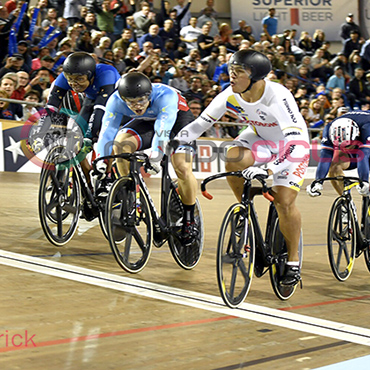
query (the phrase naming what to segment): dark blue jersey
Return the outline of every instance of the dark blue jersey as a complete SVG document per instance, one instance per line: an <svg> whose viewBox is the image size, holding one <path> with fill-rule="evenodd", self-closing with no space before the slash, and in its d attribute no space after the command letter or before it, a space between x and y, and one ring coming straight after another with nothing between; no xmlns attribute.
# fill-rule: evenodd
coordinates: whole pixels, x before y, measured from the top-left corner
<svg viewBox="0 0 370 370"><path fill-rule="evenodd" d="M347 118L352 120L357 123L360 133L359 138L353 143L354 147L349 151L351 160L356 162L359 176L361 180L369 182L369 167L370 145L370 112L366 111L362 111L353 111L345 114L337 118L324 127L321 145L320 160L316 173L316 179L323 178L327 175L332 161L335 150L339 150L342 148L335 147L330 139L329 132L331 125L339 118Z"/></svg>
<svg viewBox="0 0 370 370"><path fill-rule="evenodd" d="M94 75L92 81L88 87L84 92L86 95L81 111L76 120L86 136L91 137L96 137L101 125L101 121L105 110L105 105L110 95L114 92L116 83L120 77L118 72L115 67L103 64L98 64ZM61 107L63 97L72 89L63 73L61 73L57 78L53 84L46 107L52 107L58 109Z"/></svg>
<svg viewBox="0 0 370 370"><path fill-rule="evenodd" d="M115 67L108 65L102 64L98 64L95 71L94 78L92 83L84 92L89 99L95 100L98 96L100 92L102 87L109 85L115 85L116 81L121 77ZM55 88L60 88L67 91L72 89L64 75L62 72L57 78L55 82Z"/></svg>

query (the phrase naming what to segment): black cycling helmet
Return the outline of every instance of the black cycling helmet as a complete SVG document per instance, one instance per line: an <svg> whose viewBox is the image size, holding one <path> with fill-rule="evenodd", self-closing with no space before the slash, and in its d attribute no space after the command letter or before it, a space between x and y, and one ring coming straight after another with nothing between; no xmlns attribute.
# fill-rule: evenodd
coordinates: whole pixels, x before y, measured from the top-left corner
<svg viewBox="0 0 370 370"><path fill-rule="evenodd" d="M256 81L264 79L271 70L272 66L270 61L267 56L260 52L253 50L239 50L232 55L229 61L229 67L233 65L239 65L246 69L250 70L251 74L250 75L251 83L246 91L250 89L251 87Z"/></svg>
<svg viewBox="0 0 370 370"><path fill-rule="evenodd" d="M88 80L91 80L95 73L96 67L96 63L93 57L89 54L85 52L75 52L69 55L66 59L63 64L63 72L73 75L87 75Z"/></svg>
<svg viewBox="0 0 370 370"><path fill-rule="evenodd" d="M149 97L152 91L152 85L150 80L147 76L142 73L138 72L130 72L123 75L120 79L118 83L118 91L122 99L131 98L137 98L146 96Z"/></svg>

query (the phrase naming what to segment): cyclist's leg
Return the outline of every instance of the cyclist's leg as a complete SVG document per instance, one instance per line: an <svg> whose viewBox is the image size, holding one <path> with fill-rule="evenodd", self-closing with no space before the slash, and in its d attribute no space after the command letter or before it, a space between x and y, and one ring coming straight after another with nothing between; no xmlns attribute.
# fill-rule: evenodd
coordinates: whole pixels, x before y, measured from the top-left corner
<svg viewBox="0 0 370 370"><path fill-rule="evenodd" d="M298 193L296 190L282 186L273 186L274 199L274 203L278 213L280 229L286 241L288 253L288 261L295 262L299 262L298 247L301 230L301 215L295 203Z"/></svg>
<svg viewBox="0 0 370 370"><path fill-rule="evenodd" d="M113 146L113 150L114 154L128 153L132 153L139 150L143 150L147 149L151 147L151 143L154 135L154 122L142 119L134 119L125 124L119 132L114 140ZM127 175L129 171L129 163L125 160L121 159L117 159L116 163L118 171L121 176Z"/></svg>
<svg viewBox="0 0 370 370"><path fill-rule="evenodd" d="M269 150L268 143L261 138L254 132L252 128L249 127L243 131L241 135L233 142L234 146L229 149L227 153L225 167L226 171L238 171L254 165L257 166L270 161L272 157L271 151ZM233 176L228 176L227 179L229 185L233 191L238 201L241 201L241 197L243 190L244 179Z"/></svg>
<svg viewBox="0 0 370 370"><path fill-rule="evenodd" d="M344 176L344 170L352 169L357 168L357 163L356 159L353 155L341 152L342 151L335 151L332 162L329 169L328 176L331 177ZM340 196L343 192L343 181L331 181L332 186Z"/></svg>
<svg viewBox="0 0 370 370"><path fill-rule="evenodd" d="M181 243L184 245L192 245L198 239L199 233L198 227L195 223L195 218L194 216L196 204L196 199L198 184L196 179L192 171L192 159L196 149L195 147L195 143L190 143L187 145L182 145L176 148L171 158L172 163L178 179L178 188L184 210L183 223L181 237ZM190 110L186 111L179 110L177 119L173 128L170 134L170 139L174 138L178 132L190 123L194 118L194 117Z"/></svg>

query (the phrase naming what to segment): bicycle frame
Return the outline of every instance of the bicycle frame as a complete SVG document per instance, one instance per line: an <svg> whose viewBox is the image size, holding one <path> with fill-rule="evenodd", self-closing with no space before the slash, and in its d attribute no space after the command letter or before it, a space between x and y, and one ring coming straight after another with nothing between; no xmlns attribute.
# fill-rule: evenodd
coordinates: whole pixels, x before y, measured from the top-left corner
<svg viewBox="0 0 370 370"><path fill-rule="evenodd" d="M141 187L142 188L150 204L150 210L153 221L153 225L156 233L167 234L168 232L168 223L166 211L166 204L165 202L170 191L173 186L172 184L172 180L169 174L168 163L169 159L168 155L164 155L160 165L162 169L161 186L161 201L160 210L161 214L159 214L142 175L140 170L145 164L149 164L149 160L147 154L137 152L135 153L124 153L115 155L105 156L97 159L93 165L95 167L97 161L107 159L115 159L120 158L128 160L130 164L129 177L133 179L133 184L137 194L139 193ZM162 244L166 241L168 236L166 234ZM138 197L136 199L137 202ZM136 208L137 204L135 204Z"/></svg>

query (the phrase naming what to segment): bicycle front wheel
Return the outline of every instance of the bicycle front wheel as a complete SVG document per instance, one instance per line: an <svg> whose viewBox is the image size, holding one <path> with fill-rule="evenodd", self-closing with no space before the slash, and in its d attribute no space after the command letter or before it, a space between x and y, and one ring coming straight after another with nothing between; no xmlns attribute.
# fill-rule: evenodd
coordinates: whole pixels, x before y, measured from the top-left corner
<svg viewBox="0 0 370 370"><path fill-rule="evenodd" d="M193 269L199 262L203 251L204 239L204 228L202 211L198 199L196 199L194 214L194 220L199 232L198 239L190 246L184 247L181 243L178 237L181 233L183 222L183 213L184 215L183 205L177 191L177 185L170 190L167 209L167 217L169 224L170 233L168 241L171 253L174 259L179 266L186 270Z"/></svg>
<svg viewBox="0 0 370 370"><path fill-rule="evenodd" d="M232 308L238 307L245 299L249 291L253 275L253 269L255 254L255 250L254 227L251 221L247 219L247 210L245 206L241 204L235 204L229 208L222 222L218 241L217 256L217 274L218 284L221 296L226 305Z"/></svg>
<svg viewBox="0 0 370 370"><path fill-rule="evenodd" d="M119 265L126 271L130 273L138 273L145 267L149 259L152 248L152 221L149 203L141 187L137 195L133 180L127 177L122 177L114 183L109 193L106 206L106 225L109 243L115 258Z"/></svg>
<svg viewBox="0 0 370 370"><path fill-rule="evenodd" d="M294 293L296 289L297 285L292 286L282 285L281 282L284 272L288 258L288 254L287 249L286 242L282 233L279 226L279 219L276 212L276 217L272 221L271 235L269 239L270 247L271 252L273 261L269 268L271 285L272 285L275 295L280 299L285 301L289 299ZM298 248L300 267L302 267L303 255L303 236L301 232Z"/></svg>
<svg viewBox="0 0 370 370"><path fill-rule="evenodd" d="M334 202L331 209L329 217L327 236L327 244L329 260L332 272L339 281L346 281L352 272L355 260L356 244L355 220L351 209L348 204L345 198L339 197Z"/></svg>
<svg viewBox="0 0 370 370"><path fill-rule="evenodd" d="M58 165L49 164L47 168L43 170L40 180L39 196L38 205L40 222L45 235L50 242L57 246L63 246L71 240L78 226L80 207L80 181L73 167L69 168L58 169Z"/></svg>
<svg viewBox="0 0 370 370"><path fill-rule="evenodd" d="M367 269L370 271L370 214L370 210L369 199L363 198L363 202L367 202L365 204L366 209L363 222L364 222L363 228L363 232L366 240L368 243L364 249L364 257Z"/></svg>

